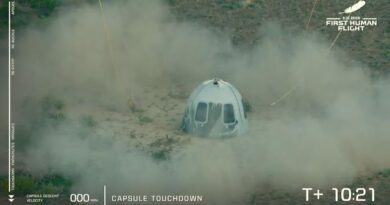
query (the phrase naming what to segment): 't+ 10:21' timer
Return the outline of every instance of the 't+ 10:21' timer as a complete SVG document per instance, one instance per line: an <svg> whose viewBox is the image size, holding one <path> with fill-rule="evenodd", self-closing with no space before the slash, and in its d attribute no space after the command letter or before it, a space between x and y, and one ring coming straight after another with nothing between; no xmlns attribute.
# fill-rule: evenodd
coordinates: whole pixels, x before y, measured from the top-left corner
<svg viewBox="0 0 390 205"><path fill-rule="evenodd" d="M349 188L343 188L339 190L338 188L332 188L332 189L334 196L334 201L343 201L347 202L348 201L355 201L359 202L370 201L374 202L375 200L375 192L374 188L357 188L353 190ZM310 196L314 195L314 199L315 199L319 200L324 194L318 189L314 192L312 188L302 188L303 191L305 191L305 199L306 201L310 201L311 197Z"/></svg>

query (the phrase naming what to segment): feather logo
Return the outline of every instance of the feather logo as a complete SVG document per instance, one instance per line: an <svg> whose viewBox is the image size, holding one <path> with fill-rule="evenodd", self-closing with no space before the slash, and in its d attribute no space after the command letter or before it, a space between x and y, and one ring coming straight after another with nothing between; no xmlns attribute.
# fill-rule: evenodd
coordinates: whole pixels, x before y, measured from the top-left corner
<svg viewBox="0 0 390 205"><path fill-rule="evenodd" d="M366 3L364 0L361 0L351 6L347 8L342 12L339 12L339 14L347 13L348 14L352 13L362 8Z"/></svg>

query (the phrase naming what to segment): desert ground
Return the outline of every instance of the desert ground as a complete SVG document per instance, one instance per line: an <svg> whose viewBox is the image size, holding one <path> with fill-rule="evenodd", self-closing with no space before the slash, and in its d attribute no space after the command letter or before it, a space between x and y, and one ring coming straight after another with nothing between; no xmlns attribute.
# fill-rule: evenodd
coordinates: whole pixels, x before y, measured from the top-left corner
<svg viewBox="0 0 390 205"><path fill-rule="evenodd" d="M358 15L378 17L379 25L362 32L343 32L333 48L328 49L338 32L323 25L325 20L354 2L317 1L309 25L307 21L315 1L306 0L293 2L250 0L235 1L223 0L170 0L157 2L103 1L104 17L97 1L35 1L24 0L17 3L14 25L17 32L17 47L14 51L17 73L14 78L13 117L16 124L16 201L12 204L25 204L24 195L31 193L60 193L58 200L47 200L43 204L69 204L69 193L86 192L102 201L101 187L107 184L111 193L160 194L179 193L202 194L205 199L202 204L268 204L272 205L311 204L365 204L390 205L390 134L389 61L389 6L385 1L368 3ZM250 130L246 135L225 139L206 138L190 135L179 129L188 96L200 82L219 77L235 85L251 107L248 116ZM375 202L370 201L371 194L365 194L366 202L334 202L332 187L343 188L375 188ZM0 190L2 203L7 204L7 136L2 134ZM303 187L319 188L324 192L325 198L306 202ZM1 35L3 48L6 44L6 22L2 16ZM6 115L2 115L1 133L7 133ZM6 64L6 53L2 53L0 62ZM1 100L2 108L5 114L7 101ZM2 99L8 98L4 89ZM0 5L4 12L5 3Z"/></svg>

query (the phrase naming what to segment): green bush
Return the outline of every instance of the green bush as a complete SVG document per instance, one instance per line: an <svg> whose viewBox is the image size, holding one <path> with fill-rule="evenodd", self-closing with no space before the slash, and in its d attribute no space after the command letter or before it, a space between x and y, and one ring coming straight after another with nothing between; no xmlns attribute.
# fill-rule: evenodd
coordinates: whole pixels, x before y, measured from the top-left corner
<svg viewBox="0 0 390 205"><path fill-rule="evenodd" d="M165 149L162 149L155 151L151 153L153 159L157 161L164 161L169 159L170 157L170 152L171 150L167 148L163 148Z"/></svg>
<svg viewBox="0 0 390 205"><path fill-rule="evenodd" d="M16 175L15 178L15 195L24 195L29 193L33 193L35 189L35 182L34 178L30 175Z"/></svg>
<svg viewBox="0 0 390 205"><path fill-rule="evenodd" d="M145 116L139 116L138 118L141 124L143 124L153 122L153 119L149 117Z"/></svg>
<svg viewBox="0 0 390 205"><path fill-rule="evenodd" d="M0 8L0 29L3 30L8 30L8 4L4 3L3 3Z"/></svg>
<svg viewBox="0 0 390 205"><path fill-rule="evenodd" d="M17 171L15 175L15 189L13 194L19 196L28 194L39 193L57 193L68 194L70 193L70 189L73 183L71 180L63 176L56 174L46 175L42 177L35 177L25 172L21 171ZM4 193L4 194L8 193L8 176L0 176L0 193Z"/></svg>
<svg viewBox="0 0 390 205"><path fill-rule="evenodd" d="M39 17L46 17L50 15L60 3L60 1L58 0L26 0L22 1L24 2L34 9L37 9Z"/></svg>
<svg viewBox="0 0 390 205"><path fill-rule="evenodd" d="M218 3L216 4L219 4L219 6L225 9L230 10L234 10L242 8L242 6L240 2L238 1L228 1L220 0L216 2Z"/></svg>
<svg viewBox="0 0 390 205"><path fill-rule="evenodd" d="M41 190L38 192L47 193L69 193L72 185L72 181L69 179L57 174L53 174L55 175L47 175L40 179L37 185L38 190Z"/></svg>
<svg viewBox="0 0 390 205"><path fill-rule="evenodd" d="M52 96L45 96L41 101L41 110L43 118L49 120L55 124L57 124L65 120L65 115L63 112L65 106L64 102Z"/></svg>
<svg viewBox="0 0 390 205"><path fill-rule="evenodd" d="M0 193L8 193L8 181L7 177L3 176L0 176Z"/></svg>

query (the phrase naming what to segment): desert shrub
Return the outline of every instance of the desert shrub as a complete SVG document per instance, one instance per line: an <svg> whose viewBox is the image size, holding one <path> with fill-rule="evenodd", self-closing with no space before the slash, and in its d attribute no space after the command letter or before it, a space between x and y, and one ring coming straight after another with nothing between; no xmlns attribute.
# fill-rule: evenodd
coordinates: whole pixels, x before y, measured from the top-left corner
<svg viewBox="0 0 390 205"><path fill-rule="evenodd" d="M390 168L389 168L387 169L386 169L379 173L384 177L390 177Z"/></svg>
<svg viewBox="0 0 390 205"><path fill-rule="evenodd" d="M171 150L167 148L163 148L165 149L162 149L152 152L152 154L151 154L153 159L157 161L164 161L169 159L170 157L170 152Z"/></svg>
<svg viewBox="0 0 390 205"><path fill-rule="evenodd" d="M37 10L39 16L42 17L46 17L50 15L55 9L56 7L60 5L60 1L58 0L22 0L21 2L31 7L32 8Z"/></svg>
<svg viewBox="0 0 390 205"><path fill-rule="evenodd" d="M65 104L63 101L52 96L45 96L41 101L41 113L43 118L47 120L49 120L55 123L57 123L61 122L65 119L65 115L63 112L65 105Z"/></svg>
<svg viewBox="0 0 390 205"><path fill-rule="evenodd" d="M5 194L8 193L8 180L6 176L0 176L0 192L1 194Z"/></svg>
<svg viewBox="0 0 390 205"><path fill-rule="evenodd" d="M73 183L71 180L63 176L56 174L47 175L40 177L35 177L28 173L21 171L17 171L15 174L15 189L13 194L19 196L28 194L39 193L59 193L66 194L70 193L70 189ZM8 193L8 176L0 176L0 193L4 193L4 194Z"/></svg>
<svg viewBox="0 0 390 205"><path fill-rule="evenodd" d="M8 27L8 5L7 3L3 3L0 7L0 26L1 30L9 30L7 29Z"/></svg>
<svg viewBox="0 0 390 205"><path fill-rule="evenodd" d="M56 193L69 193L70 191L70 189L73 183L72 182L70 179L63 176L56 174L52 174L54 175L48 175L43 177L38 181L37 188L43 192L41 193L49 193L47 192Z"/></svg>
<svg viewBox="0 0 390 205"><path fill-rule="evenodd" d="M219 6L225 9L230 10L240 9L242 6L242 4L238 1L231 1L219 0L217 3Z"/></svg>
<svg viewBox="0 0 390 205"><path fill-rule="evenodd" d="M145 116L139 116L138 118L140 123L143 124L153 122L153 119L149 117Z"/></svg>
<svg viewBox="0 0 390 205"><path fill-rule="evenodd" d="M129 134L130 138L136 138L137 137L136 134L135 130L132 130Z"/></svg>
<svg viewBox="0 0 390 205"><path fill-rule="evenodd" d="M176 143L180 141L179 140L172 137L167 136L164 138L160 138L156 140L149 145L151 147L170 147Z"/></svg>
<svg viewBox="0 0 390 205"><path fill-rule="evenodd" d="M150 148L153 150L151 154L152 154L152 158L157 161L162 161L167 160L170 158L170 154L175 144L179 143L179 141L178 139L173 137L169 137L167 134L165 137L161 138L159 138L153 142L149 144Z"/></svg>
<svg viewBox="0 0 390 205"><path fill-rule="evenodd" d="M59 186L56 186L51 183L47 183L49 184L44 184L41 186L40 186L38 190L35 191L38 193L63 193L64 191L63 192L63 187Z"/></svg>
<svg viewBox="0 0 390 205"><path fill-rule="evenodd" d="M92 116L88 115L88 116L81 117L83 118L81 120L83 125L92 128L90 127L95 127L97 123L97 122Z"/></svg>
<svg viewBox="0 0 390 205"><path fill-rule="evenodd" d="M171 6L172 6L176 5L177 1L175 0L166 0L167 3Z"/></svg>
<svg viewBox="0 0 390 205"><path fill-rule="evenodd" d="M15 178L15 195L24 195L29 193L33 193L35 190L35 182L34 178L31 175L25 174L21 175L16 175Z"/></svg>

